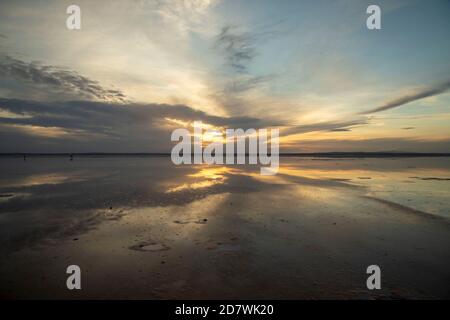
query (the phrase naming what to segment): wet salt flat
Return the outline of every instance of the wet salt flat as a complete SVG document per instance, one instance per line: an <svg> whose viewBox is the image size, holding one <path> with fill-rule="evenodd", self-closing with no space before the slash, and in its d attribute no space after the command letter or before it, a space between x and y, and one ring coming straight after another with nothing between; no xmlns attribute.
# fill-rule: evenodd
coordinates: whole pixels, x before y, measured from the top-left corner
<svg viewBox="0 0 450 320"><path fill-rule="evenodd" d="M274 176L260 176L259 166L174 166L168 157L83 157L71 161L64 157L1 158L0 189L0 294L5 298L144 298L155 299L178 298L287 298L387 299L410 298L450 298L450 162L448 158L396 158L351 159L282 157L279 173ZM382 290L369 292L366 287L366 267L373 264L380 265L382 273ZM79 265L82 271L82 291L69 291L66 287L66 267L71 264Z"/></svg>

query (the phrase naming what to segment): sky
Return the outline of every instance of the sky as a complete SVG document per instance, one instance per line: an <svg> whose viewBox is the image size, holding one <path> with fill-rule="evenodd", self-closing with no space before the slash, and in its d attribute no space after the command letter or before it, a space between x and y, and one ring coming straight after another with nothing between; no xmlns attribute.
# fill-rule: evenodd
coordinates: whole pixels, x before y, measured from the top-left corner
<svg viewBox="0 0 450 320"><path fill-rule="evenodd" d="M450 152L450 0L399 0L393 1L301 0L229 0L43 1L0 1L0 152L170 152L173 145L170 140L171 131L181 127L191 128L193 121L201 121L207 126L222 131L227 128L278 128L280 132L280 152L381 151ZM81 30L68 30L66 7L76 3L81 9ZM376 3L381 9L381 30L368 30L366 7Z"/></svg>

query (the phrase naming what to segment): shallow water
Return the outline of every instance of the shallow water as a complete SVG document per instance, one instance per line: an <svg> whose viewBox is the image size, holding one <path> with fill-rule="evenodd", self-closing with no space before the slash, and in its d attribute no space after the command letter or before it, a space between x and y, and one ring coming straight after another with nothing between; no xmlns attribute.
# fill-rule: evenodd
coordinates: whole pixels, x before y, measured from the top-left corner
<svg viewBox="0 0 450 320"><path fill-rule="evenodd" d="M92 157L82 156L71 161L64 157L1 158L0 189L0 290L2 297L11 298L332 298L450 298L450 162L448 158L352 159L282 157L279 173L274 176L260 176L259 166L174 166L168 157ZM372 264L380 265L382 272L382 290L370 291L366 288L366 267ZM82 291L66 290L66 269L72 263L82 268Z"/></svg>

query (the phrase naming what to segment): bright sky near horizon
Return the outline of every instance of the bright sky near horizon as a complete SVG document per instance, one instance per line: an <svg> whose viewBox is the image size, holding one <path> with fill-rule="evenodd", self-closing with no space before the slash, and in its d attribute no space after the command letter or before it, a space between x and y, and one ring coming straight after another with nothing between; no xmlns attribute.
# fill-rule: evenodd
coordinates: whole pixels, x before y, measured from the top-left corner
<svg viewBox="0 0 450 320"><path fill-rule="evenodd" d="M66 8L74 1L0 1L0 152L168 152L171 148L170 133L174 128L199 120L218 128L251 128L280 127L282 152L374 151L450 152L450 2L443 0L354 1L194 0L76 1L81 10L81 30L68 30ZM381 7L381 30L368 30L366 9L370 3Z"/></svg>

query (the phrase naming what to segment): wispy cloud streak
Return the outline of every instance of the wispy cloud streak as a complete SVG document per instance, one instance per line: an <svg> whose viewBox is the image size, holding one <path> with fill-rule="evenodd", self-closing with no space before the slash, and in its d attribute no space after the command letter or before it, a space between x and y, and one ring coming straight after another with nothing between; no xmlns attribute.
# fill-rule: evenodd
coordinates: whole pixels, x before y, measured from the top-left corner
<svg viewBox="0 0 450 320"><path fill-rule="evenodd" d="M435 86L420 90L412 94L409 94L396 99L390 101L380 106L367 111L363 112L359 114L370 114L380 112L391 109L396 108L409 103L429 97L441 94L449 90L450 88L450 80L443 83L439 84Z"/></svg>
<svg viewBox="0 0 450 320"><path fill-rule="evenodd" d="M237 72L247 72L247 65L254 59L257 54L255 47L254 49L255 36L247 32L237 32L233 26L224 26L217 37L216 46L223 51L227 63L231 68Z"/></svg>
<svg viewBox="0 0 450 320"><path fill-rule="evenodd" d="M312 124L292 126L288 127L285 129L281 130L280 135L285 136L304 133L320 131L350 131L350 128L359 125L363 125L368 123L367 119L354 119L356 120L342 121L336 121L324 122Z"/></svg>
<svg viewBox="0 0 450 320"><path fill-rule="evenodd" d="M86 97L102 100L119 102L125 100L125 95L119 90L103 88L98 82L81 75L74 71L50 65L44 65L34 62L25 62L9 56L2 56L0 59L0 75L10 77L39 86L48 87L65 93L70 92L76 93Z"/></svg>

